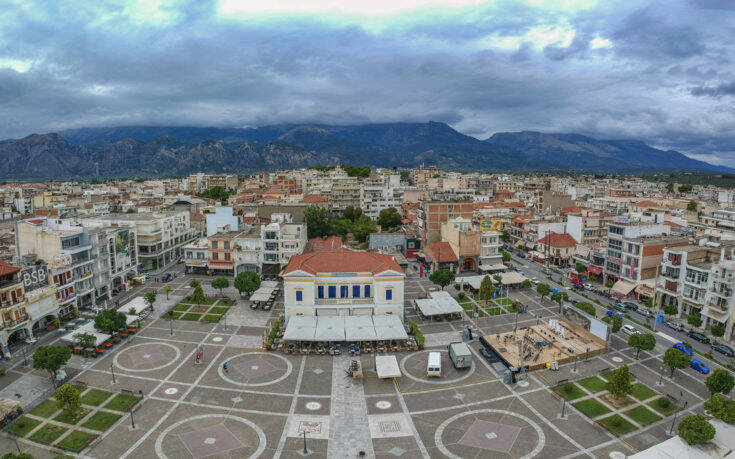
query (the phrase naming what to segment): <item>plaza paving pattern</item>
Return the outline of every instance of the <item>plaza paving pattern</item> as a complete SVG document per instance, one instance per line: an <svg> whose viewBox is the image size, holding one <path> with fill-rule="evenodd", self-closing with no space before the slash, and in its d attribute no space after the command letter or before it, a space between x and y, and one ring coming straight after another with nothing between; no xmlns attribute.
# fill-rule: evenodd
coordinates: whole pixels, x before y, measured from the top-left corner
<svg viewBox="0 0 735 459"><path fill-rule="evenodd" d="M666 416L618 437L601 428L574 407L567 405L567 417L560 419L561 400L552 390L561 381L578 381L627 363L638 381L655 388L656 392L689 401L687 412L700 412L707 391L699 374L684 369L658 387L660 356L669 344L660 338L655 351L643 352L637 362L622 336L614 336L611 352L579 363L576 373L570 364L557 371L530 372L521 383L511 386L502 383L502 376L480 356L478 341L470 343L475 362L469 370L455 370L443 353L443 378L427 379L425 373L426 353L397 353L404 376L397 381L376 379L372 355L360 355L366 378L357 381L347 378L344 371L351 357L285 355L241 345L244 337L257 342L266 324L282 311L282 304L270 311L251 311L246 301L239 300L229 311L242 320L230 325L147 318L138 334L100 359L83 362L72 381L111 392L142 391L144 398L133 412L135 429L127 412L82 453L94 458L205 457L302 457L305 431L308 451L312 457L357 457L361 450L368 457L608 457L614 453L630 454L665 439L672 416ZM460 332L471 322L487 333L512 330L516 319L514 314L451 322L421 322L411 306L407 306L407 320L415 320L436 350L446 350L444 342L460 340ZM519 327L553 316L559 307L530 291L514 292L512 297L528 307L530 313L519 315ZM427 281L410 278L406 283L407 302L429 290ZM20 445L38 458L53 457L52 450L20 438ZM187 295L187 280L179 278L177 289ZM0 448L14 448L9 439L2 438ZM23 366L10 369L10 373L29 373ZM200 365L193 362L198 351L204 352ZM583 399L597 397L585 390ZM230 362L229 371L223 370L223 363Z"/></svg>

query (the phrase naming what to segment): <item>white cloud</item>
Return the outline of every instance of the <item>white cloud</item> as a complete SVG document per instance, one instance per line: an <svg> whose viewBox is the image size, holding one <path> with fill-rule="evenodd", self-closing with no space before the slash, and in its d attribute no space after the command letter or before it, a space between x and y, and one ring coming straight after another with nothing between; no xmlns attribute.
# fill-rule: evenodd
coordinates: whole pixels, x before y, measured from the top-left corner
<svg viewBox="0 0 735 459"><path fill-rule="evenodd" d="M386 16L426 9L457 9L487 3L492 3L485 0L373 0L369 1L359 0L221 0L219 6L220 12L225 15L287 15L320 14L338 14L342 15L372 17Z"/></svg>
<svg viewBox="0 0 735 459"><path fill-rule="evenodd" d="M6 68L11 69L19 73L25 73L30 69L33 64L32 60L28 60L9 58L0 58L0 68Z"/></svg>
<svg viewBox="0 0 735 459"><path fill-rule="evenodd" d="M591 49L603 49L612 48L613 46L612 42L608 39L603 38L599 37L596 37L590 41L589 44Z"/></svg>

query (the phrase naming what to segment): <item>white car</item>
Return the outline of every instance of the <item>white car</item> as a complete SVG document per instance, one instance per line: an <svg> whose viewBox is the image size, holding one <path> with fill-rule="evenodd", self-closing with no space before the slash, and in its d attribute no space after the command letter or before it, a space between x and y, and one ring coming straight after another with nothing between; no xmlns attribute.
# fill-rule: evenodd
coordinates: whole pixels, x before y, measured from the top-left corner
<svg viewBox="0 0 735 459"><path fill-rule="evenodd" d="M533 284L538 284L539 282L539 280L535 277L534 277L530 279Z"/></svg>
<svg viewBox="0 0 735 459"><path fill-rule="evenodd" d="M621 327L621 329L622 331L627 334L630 335L639 333L639 331L634 327L630 325L626 324Z"/></svg>
<svg viewBox="0 0 735 459"><path fill-rule="evenodd" d="M595 289L594 285L590 284L591 283L587 283L582 286L587 290L589 290L591 291Z"/></svg>

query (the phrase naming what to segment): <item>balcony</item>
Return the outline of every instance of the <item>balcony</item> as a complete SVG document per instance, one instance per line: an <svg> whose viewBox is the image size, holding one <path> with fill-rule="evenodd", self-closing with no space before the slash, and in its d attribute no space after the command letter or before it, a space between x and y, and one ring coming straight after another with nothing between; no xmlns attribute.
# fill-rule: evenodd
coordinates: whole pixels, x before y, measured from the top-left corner
<svg viewBox="0 0 735 459"><path fill-rule="evenodd" d="M320 299L315 299L315 305L355 305L374 304L374 298L322 298Z"/></svg>
<svg viewBox="0 0 735 459"><path fill-rule="evenodd" d="M4 321L3 324L3 328L7 329L8 328L14 327L21 324L25 322L30 318L27 314L22 314L19 318L9 321Z"/></svg>
<svg viewBox="0 0 735 459"><path fill-rule="evenodd" d="M14 300L4 301L0 301L0 308L8 308L19 305L25 301L25 298L26 297L22 296Z"/></svg>

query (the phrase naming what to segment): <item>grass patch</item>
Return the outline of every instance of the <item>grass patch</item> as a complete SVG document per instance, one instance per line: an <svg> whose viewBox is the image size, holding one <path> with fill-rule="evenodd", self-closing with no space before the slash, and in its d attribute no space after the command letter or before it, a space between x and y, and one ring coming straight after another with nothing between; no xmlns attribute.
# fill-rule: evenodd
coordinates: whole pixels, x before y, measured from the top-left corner
<svg viewBox="0 0 735 459"><path fill-rule="evenodd" d="M83 450L87 445L90 441L97 437L97 435L87 433L79 431L74 431L63 439L62 441L57 444L67 450L77 453Z"/></svg>
<svg viewBox="0 0 735 459"><path fill-rule="evenodd" d="M208 311L209 307L207 306L193 306L189 311L189 312L196 313L204 313Z"/></svg>
<svg viewBox="0 0 735 459"><path fill-rule="evenodd" d="M515 313L519 310L519 306L517 304L513 303L512 304L505 306L505 310L510 313Z"/></svg>
<svg viewBox="0 0 735 459"><path fill-rule="evenodd" d="M52 443L64 433L68 430L68 428L51 424L46 424L28 438L32 441L48 445Z"/></svg>
<svg viewBox="0 0 735 459"><path fill-rule="evenodd" d="M78 423L82 418L88 414L91 410L84 408L82 408L75 413L67 410L63 411L58 415L54 419L55 421L60 422L67 424L74 425Z"/></svg>
<svg viewBox="0 0 735 459"><path fill-rule="evenodd" d="M614 434L618 436L623 435L632 431L636 429L634 425L626 420L618 414L614 414L614 415L601 419L598 421L606 427L610 431Z"/></svg>
<svg viewBox="0 0 735 459"><path fill-rule="evenodd" d="M568 400L574 400L582 397L587 394L574 383L568 383L563 385L556 387L555 391Z"/></svg>
<svg viewBox="0 0 735 459"><path fill-rule="evenodd" d="M635 421L642 426L645 426L661 419L661 416L658 415L644 406L640 405L625 412L624 413L629 417Z"/></svg>
<svg viewBox="0 0 735 459"><path fill-rule="evenodd" d="M226 298L218 300L217 305L220 306L230 306L234 305L234 301L230 299Z"/></svg>
<svg viewBox="0 0 735 459"><path fill-rule="evenodd" d="M601 392L607 389L607 383L599 378L595 376L586 378L576 383L593 393Z"/></svg>
<svg viewBox="0 0 735 459"><path fill-rule="evenodd" d="M601 374L600 376L607 381L610 381L614 372L614 370Z"/></svg>
<svg viewBox="0 0 735 459"><path fill-rule="evenodd" d="M11 431L18 436L23 437L26 435L42 422L25 416L23 416L12 423Z"/></svg>
<svg viewBox="0 0 735 459"><path fill-rule="evenodd" d="M43 402L30 411L30 414L41 417L45 418L49 417L57 411L56 402L50 399Z"/></svg>
<svg viewBox="0 0 735 459"><path fill-rule="evenodd" d="M505 312L502 308L498 307L492 307L486 309L486 313L490 316L503 315Z"/></svg>
<svg viewBox="0 0 735 459"><path fill-rule="evenodd" d="M104 406L104 408L117 411L124 412L128 411L133 404L140 400L140 397L123 394L119 394Z"/></svg>
<svg viewBox="0 0 735 459"><path fill-rule="evenodd" d="M92 389L82 396L81 400L83 404L93 406L98 406L112 395L112 393L105 391L97 389Z"/></svg>
<svg viewBox="0 0 735 459"><path fill-rule="evenodd" d="M219 315L214 315L206 314L202 319L202 321L206 321L212 323L218 323L220 320L221 316Z"/></svg>
<svg viewBox="0 0 735 459"><path fill-rule="evenodd" d="M180 312L173 312L172 316L174 320L175 319L180 319L182 315L182 313Z"/></svg>
<svg viewBox="0 0 735 459"><path fill-rule="evenodd" d="M637 399L642 401L650 398L656 395L656 392L640 382L633 385L632 389L630 394Z"/></svg>
<svg viewBox="0 0 735 459"><path fill-rule="evenodd" d="M666 395L654 400L647 403L647 405L665 416L673 414L676 409L675 405Z"/></svg>
<svg viewBox="0 0 735 459"><path fill-rule="evenodd" d="M213 308L209 309L208 314L214 314L221 315L226 313L230 309L227 307L211 307Z"/></svg>
<svg viewBox="0 0 735 459"><path fill-rule="evenodd" d="M612 411L609 408L597 400L593 398L577 402L572 405L587 416L591 418L595 418L608 413Z"/></svg>
<svg viewBox="0 0 735 459"><path fill-rule="evenodd" d="M180 303L176 305L173 308L174 311L187 311L191 306L190 304L186 304Z"/></svg>
<svg viewBox="0 0 735 459"><path fill-rule="evenodd" d="M185 314L181 316L182 321L183 320L193 321L197 321L201 318L202 314L188 313Z"/></svg>
<svg viewBox="0 0 735 459"><path fill-rule="evenodd" d="M510 306L514 304L515 303L511 300L506 298L500 298L502 299L498 299L494 300L495 303L501 306Z"/></svg>
<svg viewBox="0 0 735 459"><path fill-rule="evenodd" d="M92 416L81 426L92 430L103 431L107 429L120 419L122 415L100 411L99 411Z"/></svg>

